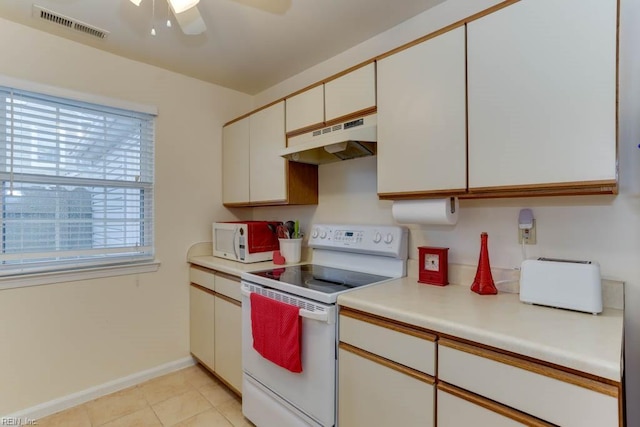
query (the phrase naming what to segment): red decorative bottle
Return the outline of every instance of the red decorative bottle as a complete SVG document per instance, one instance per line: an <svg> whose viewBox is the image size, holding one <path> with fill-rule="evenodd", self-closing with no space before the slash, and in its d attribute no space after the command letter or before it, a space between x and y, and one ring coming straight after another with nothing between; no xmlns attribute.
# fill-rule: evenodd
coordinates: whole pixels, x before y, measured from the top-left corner
<svg viewBox="0 0 640 427"><path fill-rule="evenodd" d="M471 287L472 291L482 295L494 295L498 293L493 280L490 268L488 249L488 234L484 231L481 235L481 246L478 266L475 278Z"/></svg>

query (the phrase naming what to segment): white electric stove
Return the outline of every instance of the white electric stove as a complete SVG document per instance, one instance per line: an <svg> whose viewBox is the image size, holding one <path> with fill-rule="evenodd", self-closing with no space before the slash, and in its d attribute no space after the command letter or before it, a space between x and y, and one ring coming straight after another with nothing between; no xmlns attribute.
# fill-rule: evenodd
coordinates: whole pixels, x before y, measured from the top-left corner
<svg viewBox="0 0 640 427"><path fill-rule="evenodd" d="M378 285L393 279L405 276L408 245L408 231L405 227L390 226L328 224L317 224L312 229L308 244L313 250L313 263L282 267L242 274L243 350L243 414L259 427L320 426L335 426L337 421L336 406L337 315L336 302L339 294L366 286ZM302 318L301 347L303 372L293 373L265 359L253 349L250 296L252 292L299 307L299 314Z"/></svg>

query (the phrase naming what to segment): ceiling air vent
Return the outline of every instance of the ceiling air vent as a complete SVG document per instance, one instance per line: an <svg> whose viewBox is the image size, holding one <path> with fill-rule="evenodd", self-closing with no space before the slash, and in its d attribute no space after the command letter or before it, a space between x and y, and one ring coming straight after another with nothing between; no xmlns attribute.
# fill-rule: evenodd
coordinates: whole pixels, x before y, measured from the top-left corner
<svg viewBox="0 0 640 427"><path fill-rule="evenodd" d="M77 20L57 13L34 4L32 11L32 16L38 19L44 20L86 34L100 39L104 39L108 37L109 33L108 31L98 28Z"/></svg>

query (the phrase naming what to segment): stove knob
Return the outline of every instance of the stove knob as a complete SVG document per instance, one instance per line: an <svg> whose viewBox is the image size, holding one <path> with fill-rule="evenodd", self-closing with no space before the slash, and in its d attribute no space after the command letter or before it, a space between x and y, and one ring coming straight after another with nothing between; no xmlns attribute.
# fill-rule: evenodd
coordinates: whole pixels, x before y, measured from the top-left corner
<svg viewBox="0 0 640 427"><path fill-rule="evenodd" d="M382 235L378 232L376 232L376 233L373 240L374 243L379 243L382 239Z"/></svg>
<svg viewBox="0 0 640 427"><path fill-rule="evenodd" d="M321 239L325 239L327 235L326 231L321 231L320 233L320 237Z"/></svg>
<svg viewBox="0 0 640 427"><path fill-rule="evenodd" d="M390 233L388 233L385 238L385 243L390 244L393 240L393 235Z"/></svg>
<svg viewBox="0 0 640 427"><path fill-rule="evenodd" d="M312 238L317 238L319 233L317 228L314 228L312 232Z"/></svg>

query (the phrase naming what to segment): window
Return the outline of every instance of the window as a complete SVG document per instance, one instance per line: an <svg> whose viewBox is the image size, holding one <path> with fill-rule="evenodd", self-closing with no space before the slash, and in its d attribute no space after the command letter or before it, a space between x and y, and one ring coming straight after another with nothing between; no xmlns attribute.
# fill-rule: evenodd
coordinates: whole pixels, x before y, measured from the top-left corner
<svg viewBox="0 0 640 427"><path fill-rule="evenodd" d="M153 259L153 165L154 115L147 114L29 92L0 86L0 211L1 215L0 244L0 276L37 272L134 263Z"/></svg>

